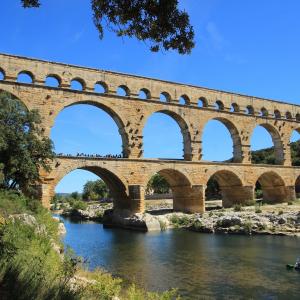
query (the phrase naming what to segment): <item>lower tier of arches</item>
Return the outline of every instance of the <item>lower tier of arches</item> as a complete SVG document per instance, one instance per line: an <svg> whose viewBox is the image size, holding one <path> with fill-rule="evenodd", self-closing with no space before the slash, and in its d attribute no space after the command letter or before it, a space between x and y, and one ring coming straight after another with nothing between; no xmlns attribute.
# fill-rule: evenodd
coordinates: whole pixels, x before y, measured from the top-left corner
<svg viewBox="0 0 300 300"><path fill-rule="evenodd" d="M51 173L41 173L41 182L38 186L39 195L45 207L50 207L50 202L55 193L55 188L59 181L69 173L77 169L83 169L91 172L102 178L109 188L114 202L114 209L134 213L145 211L145 198L147 183L154 174L159 174L168 182L173 196L173 210L189 213L199 213L204 212L207 195L206 191L212 179L217 184L224 207L230 207L237 204L245 204L256 199L259 194L265 203L281 203L295 200L300 191L300 168L275 166L269 167L262 165L249 166L249 165L218 163L220 164L192 163L186 163L178 161L141 160L121 159L84 159L73 157L60 157L54 162Z"/></svg>

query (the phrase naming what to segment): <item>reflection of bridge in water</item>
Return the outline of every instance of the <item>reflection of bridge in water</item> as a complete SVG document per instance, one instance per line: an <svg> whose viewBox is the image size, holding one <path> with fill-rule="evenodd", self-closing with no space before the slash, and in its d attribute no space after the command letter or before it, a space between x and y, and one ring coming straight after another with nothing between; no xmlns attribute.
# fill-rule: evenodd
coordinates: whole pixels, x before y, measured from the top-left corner
<svg viewBox="0 0 300 300"><path fill-rule="evenodd" d="M107 112L117 124L122 138L123 158L58 156L53 163L53 170L49 173L41 172L41 181L39 185L40 198L48 207L56 185L68 173L76 169L88 170L101 177L110 188L116 208L129 210L135 212L144 210L145 189L150 178L156 173L161 174L170 184L174 200L174 209L189 212L201 212L205 210L205 190L208 180L213 177L220 186L224 205L229 206L235 203L241 203L253 199L255 186L258 180L262 188L264 201L282 202L295 199L295 186L300 186L300 169L291 165L290 138L294 129L300 132L300 106L269 100L209 89L129 75L31 59L1 54L0 59L0 70L4 78L0 82L0 89L9 92L19 99L30 109L38 109L42 117L42 128L48 136L56 117L64 108L78 104L87 104L95 106ZM148 118L155 112L161 112L173 118L181 129L183 144L183 160L157 159L143 159L143 129ZM204 127L209 120L219 120L229 129L233 143L233 162L219 163L202 161L202 135ZM251 165L250 139L255 126L263 126L270 134L274 144L276 165ZM31 79L31 84L17 82L19 74L27 74ZM57 87L49 87L44 84L48 77L57 80ZM80 91L70 89L72 80L82 86ZM95 85L101 85L104 90L100 93L95 91ZM125 94L121 96L116 94L118 87L122 88ZM140 90L145 95L145 99L139 99Z"/></svg>

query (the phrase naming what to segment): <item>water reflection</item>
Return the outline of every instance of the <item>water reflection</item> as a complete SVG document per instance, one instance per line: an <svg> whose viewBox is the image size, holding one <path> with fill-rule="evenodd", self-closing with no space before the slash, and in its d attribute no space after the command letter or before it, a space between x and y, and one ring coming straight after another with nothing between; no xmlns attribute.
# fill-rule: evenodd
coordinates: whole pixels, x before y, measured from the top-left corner
<svg viewBox="0 0 300 300"><path fill-rule="evenodd" d="M151 290L164 290L176 286L185 299L217 298L236 299L254 298L263 299L300 299L300 272L294 271L290 272L285 269L285 264L294 262L295 258L300 255L300 239L289 237L257 236L250 237L203 234L185 231L176 230L159 233L144 233L115 229L103 229L102 225L93 223L75 223L65 220L67 231L64 243L72 247L78 255L88 259L91 269L100 266L130 282L135 282Z"/></svg>

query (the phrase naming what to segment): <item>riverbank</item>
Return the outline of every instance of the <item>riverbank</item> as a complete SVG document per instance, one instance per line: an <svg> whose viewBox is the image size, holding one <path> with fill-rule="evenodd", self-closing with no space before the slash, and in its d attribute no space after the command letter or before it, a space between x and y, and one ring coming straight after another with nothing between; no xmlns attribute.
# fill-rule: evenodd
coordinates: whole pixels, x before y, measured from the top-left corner
<svg viewBox="0 0 300 300"><path fill-rule="evenodd" d="M103 223L107 226L112 227L114 226L129 229L145 231L161 231L174 228L182 228L203 233L238 234L243 234L248 235L255 234L300 236L300 201L298 200L291 203L286 203L270 205L237 207L226 209L218 209L209 211L202 214L185 214L177 212L172 212L171 207L165 204L161 206L155 203L155 208L151 208L145 213L140 213L129 216L120 215L112 211L110 204L96 204L88 205L87 210L69 210L63 213L65 216L72 217L82 220L91 220Z"/></svg>

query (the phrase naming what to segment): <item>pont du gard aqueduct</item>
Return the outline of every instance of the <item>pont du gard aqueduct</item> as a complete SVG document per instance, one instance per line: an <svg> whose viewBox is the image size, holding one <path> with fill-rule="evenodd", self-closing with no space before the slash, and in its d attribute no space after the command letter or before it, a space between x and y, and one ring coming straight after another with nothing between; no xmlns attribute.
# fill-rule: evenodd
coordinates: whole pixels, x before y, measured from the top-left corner
<svg viewBox="0 0 300 300"><path fill-rule="evenodd" d="M64 108L78 104L88 104L98 107L110 115L117 124L122 140L123 154L121 158L57 156L53 162L51 173L42 171L38 190L42 203L49 207L51 198L54 196L56 184L67 174L76 169L84 169L92 172L101 177L108 186L114 199L114 209L123 209L132 213L144 211L145 188L150 178L157 172L166 178L172 190L174 210L186 212L205 212L205 191L208 180L213 177L219 183L225 207L253 199L256 182L260 182L265 202L282 202L292 200L296 198L295 187L300 187L300 168L291 165L290 138L294 129L300 132L300 106L276 101L160 80L112 72L3 54L0 54L0 90L9 92L25 104L28 109L38 109L42 117L42 130L49 136L56 117ZM153 159L143 159L143 128L148 118L155 112L167 114L175 120L181 129L183 145L183 160ZM202 160L202 134L205 124L210 120L219 120L229 129L233 142L233 159L229 162L207 162ZM251 164L250 138L254 129L258 125L262 126L271 134L275 149L276 165ZM28 74L31 78L31 83L22 83L18 81L19 74ZM45 86L47 77L54 77L59 84L55 87ZM71 85L72 80L81 83L82 90L72 90ZM104 88L100 94L94 89L98 83ZM116 92L120 86L124 91L124 96L119 96ZM139 99L140 90L145 93L146 99ZM184 99L184 103L180 102L179 98Z"/></svg>

